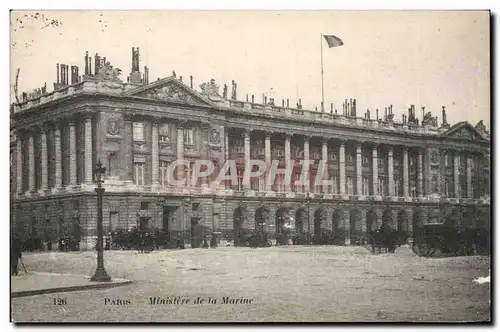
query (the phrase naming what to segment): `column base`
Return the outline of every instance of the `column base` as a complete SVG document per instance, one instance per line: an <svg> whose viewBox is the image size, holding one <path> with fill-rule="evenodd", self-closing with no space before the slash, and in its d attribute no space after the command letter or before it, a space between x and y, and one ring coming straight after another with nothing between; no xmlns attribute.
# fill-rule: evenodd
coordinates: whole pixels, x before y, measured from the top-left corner
<svg viewBox="0 0 500 332"><path fill-rule="evenodd" d="M52 188L52 193L65 192L66 190L66 188L64 187L54 187L56 188Z"/></svg>
<svg viewBox="0 0 500 332"><path fill-rule="evenodd" d="M111 280L111 278L107 273L104 268L97 268L94 274L91 278L90 280L96 282L110 282Z"/></svg>
<svg viewBox="0 0 500 332"><path fill-rule="evenodd" d="M45 188L38 190L38 194L42 196L46 196L51 194L53 192L49 189Z"/></svg>
<svg viewBox="0 0 500 332"><path fill-rule="evenodd" d="M27 191L24 193L25 197L31 197L36 196L37 192L34 190L31 190Z"/></svg>
<svg viewBox="0 0 500 332"><path fill-rule="evenodd" d="M345 245L351 245L351 241L350 237L346 237L345 240Z"/></svg>
<svg viewBox="0 0 500 332"><path fill-rule="evenodd" d="M81 189L81 185L71 184L66 187L67 192L68 191L80 191Z"/></svg>

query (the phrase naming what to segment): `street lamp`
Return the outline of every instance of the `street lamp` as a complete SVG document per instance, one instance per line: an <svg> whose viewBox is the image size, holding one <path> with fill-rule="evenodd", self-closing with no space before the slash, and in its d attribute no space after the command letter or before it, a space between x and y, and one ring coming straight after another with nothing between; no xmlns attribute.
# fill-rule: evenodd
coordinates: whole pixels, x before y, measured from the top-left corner
<svg viewBox="0 0 500 332"><path fill-rule="evenodd" d="M97 187L95 190L97 194L97 267L95 272L90 281L105 282L111 281L111 277L107 273L104 268L103 245L103 214L102 197L105 190L102 186L102 183L104 183L103 176L105 173L106 169L104 168L99 160L94 171Z"/></svg>

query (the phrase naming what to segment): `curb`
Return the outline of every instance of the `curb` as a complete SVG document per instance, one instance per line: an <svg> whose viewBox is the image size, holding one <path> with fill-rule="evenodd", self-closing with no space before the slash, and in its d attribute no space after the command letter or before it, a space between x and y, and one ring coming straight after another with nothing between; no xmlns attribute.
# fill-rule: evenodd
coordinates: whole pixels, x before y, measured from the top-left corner
<svg viewBox="0 0 500 332"><path fill-rule="evenodd" d="M72 286L55 288L42 289L23 291L11 292L11 298L25 297L30 296L45 294L57 293L62 292L70 292L84 290L96 289L107 288L111 288L130 284L134 281L127 280L125 281L93 284Z"/></svg>

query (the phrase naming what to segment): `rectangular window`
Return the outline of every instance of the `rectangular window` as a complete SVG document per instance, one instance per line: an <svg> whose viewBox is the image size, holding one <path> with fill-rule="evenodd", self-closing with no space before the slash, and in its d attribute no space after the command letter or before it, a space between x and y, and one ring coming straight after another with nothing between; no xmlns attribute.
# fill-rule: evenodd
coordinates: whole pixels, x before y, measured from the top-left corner
<svg viewBox="0 0 500 332"><path fill-rule="evenodd" d="M160 172L159 177L160 182L161 186L166 187L168 183L167 175L167 171L169 164L167 161L160 161L159 172Z"/></svg>
<svg viewBox="0 0 500 332"><path fill-rule="evenodd" d="M336 176L332 176L331 178L332 182L331 188L330 189L332 194L333 194L337 195L338 193L338 181Z"/></svg>
<svg viewBox="0 0 500 332"><path fill-rule="evenodd" d="M184 130L184 144L189 145L194 145L194 129L192 128L188 128Z"/></svg>
<svg viewBox="0 0 500 332"><path fill-rule="evenodd" d="M144 184L144 170L145 164L143 163L134 163L134 167L135 183L137 186L143 186Z"/></svg>
<svg viewBox="0 0 500 332"><path fill-rule="evenodd" d="M347 162L353 162L353 155L351 154L347 154Z"/></svg>
<svg viewBox="0 0 500 332"><path fill-rule="evenodd" d="M134 122L133 125L133 140L136 141L143 141L145 140L144 129L144 123L142 122Z"/></svg>
<svg viewBox="0 0 500 332"><path fill-rule="evenodd" d="M365 155L363 157L363 164L368 165L369 163L369 156Z"/></svg>
<svg viewBox="0 0 500 332"><path fill-rule="evenodd" d="M385 196L385 183L384 179L379 179L378 182L378 194L381 196Z"/></svg>
<svg viewBox="0 0 500 332"><path fill-rule="evenodd" d="M353 195L353 181L352 177L347 177L347 194L349 195Z"/></svg>
<svg viewBox="0 0 500 332"><path fill-rule="evenodd" d="M444 193L445 197L450 197L451 190L450 183L448 180L445 180Z"/></svg>
<svg viewBox="0 0 500 332"><path fill-rule="evenodd" d="M140 209L143 210L148 210L149 206L149 202L141 202L140 205Z"/></svg>
<svg viewBox="0 0 500 332"><path fill-rule="evenodd" d="M169 124L161 124L158 131L159 133L159 141L162 142L170 142L170 129Z"/></svg>
<svg viewBox="0 0 500 332"><path fill-rule="evenodd" d="M265 191L265 177L263 174L260 178L259 176L259 183L258 181L259 187L259 191Z"/></svg>
<svg viewBox="0 0 500 332"><path fill-rule="evenodd" d="M362 191L363 195L368 196L369 194L369 179L366 177L364 177L362 181Z"/></svg>
<svg viewBox="0 0 500 332"><path fill-rule="evenodd" d="M394 182L394 196L399 196L399 193L400 183L399 179L395 179Z"/></svg>

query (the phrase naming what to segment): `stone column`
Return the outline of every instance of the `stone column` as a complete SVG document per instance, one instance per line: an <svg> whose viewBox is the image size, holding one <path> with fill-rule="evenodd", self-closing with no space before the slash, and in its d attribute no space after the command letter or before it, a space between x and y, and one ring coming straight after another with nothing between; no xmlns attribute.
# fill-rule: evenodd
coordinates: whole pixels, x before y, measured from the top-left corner
<svg viewBox="0 0 500 332"><path fill-rule="evenodd" d="M266 191L271 191L272 185L269 180L269 169L271 165L272 161L271 160L271 134L269 133L265 133L265 158L266 170L265 175Z"/></svg>
<svg viewBox="0 0 500 332"><path fill-rule="evenodd" d="M250 131L245 129L243 134L244 140L244 174L251 171L251 167L250 163L251 157L250 149L251 145L250 138ZM243 189L245 190L249 190L251 189L250 182L248 184L244 184Z"/></svg>
<svg viewBox="0 0 500 332"><path fill-rule="evenodd" d="M204 160L210 160L210 148L209 144L210 138L210 134L211 126L208 124L202 124L201 127L201 135L202 135L201 139L202 143L200 147L200 158ZM204 177L200 179L201 183L202 188L208 188L210 184L210 176L204 176ZM201 169L197 170L200 171Z"/></svg>
<svg viewBox="0 0 500 332"><path fill-rule="evenodd" d="M55 163L55 173L54 190L60 189L62 186L62 156L61 135L61 131L59 127L55 127L57 128L54 131L54 145L55 157L54 155Z"/></svg>
<svg viewBox="0 0 500 332"><path fill-rule="evenodd" d="M152 168L151 179L152 187L157 187L160 185L159 182L159 143L158 126L158 122L153 119L151 128L152 132L151 135L152 139L151 156L152 154L151 164Z"/></svg>
<svg viewBox="0 0 500 332"><path fill-rule="evenodd" d="M84 175L86 185L91 185L93 182L93 167L92 154L93 156L92 149L93 142L92 127L92 118L89 116L87 116L84 121L84 161L85 177Z"/></svg>
<svg viewBox="0 0 500 332"><path fill-rule="evenodd" d="M124 158L123 157L125 176L125 181L126 185L132 185L134 177L133 172L133 145L134 147L133 140L133 121L130 119L126 119L124 122L124 138L123 142L124 146L123 148Z"/></svg>
<svg viewBox="0 0 500 332"><path fill-rule="evenodd" d="M176 156L178 161L180 161L184 160L184 129L181 125L177 125L177 135L176 139L177 141L177 154ZM180 180L184 178L184 174L185 174L184 170L185 166L181 164L176 167L177 180ZM189 182L189 179L185 180Z"/></svg>
<svg viewBox="0 0 500 332"><path fill-rule="evenodd" d="M373 185L372 186L373 190L373 194L374 196L378 196L379 195L378 188L378 146L374 144L372 151L372 181Z"/></svg>
<svg viewBox="0 0 500 332"><path fill-rule="evenodd" d="M308 161L310 158L310 136L305 136L304 139L304 161ZM310 176L309 173L306 177L304 185L304 191L306 192L310 192Z"/></svg>
<svg viewBox="0 0 500 332"><path fill-rule="evenodd" d="M473 198L472 176L473 160L471 156L468 156L467 159L467 197L469 198Z"/></svg>
<svg viewBox="0 0 500 332"><path fill-rule="evenodd" d="M361 143L357 143L356 148L356 195L363 195L362 188L362 147Z"/></svg>
<svg viewBox="0 0 500 332"><path fill-rule="evenodd" d="M23 190L23 155L22 142L21 135L18 131L17 135L16 146L16 161L17 183L16 181L17 187L17 193L18 195L22 194Z"/></svg>
<svg viewBox="0 0 500 332"><path fill-rule="evenodd" d="M290 144L291 136L287 134L285 136L285 169L287 169L290 167L291 157L291 149ZM285 191L288 192L291 190L290 187L290 183L285 183Z"/></svg>
<svg viewBox="0 0 500 332"><path fill-rule="evenodd" d="M322 175L321 174L323 180L329 180L328 161L328 139L324 138L322 141L322 161L325 168ZM323 187L323 188L322 192L325 193L329 192L327 187Z"/></svg>
<svg viewBox="0 0 500 332"><path fill-rule="evenodd" d="M388 148L388 160L387 158L388 166L388 192L389 196L397 196L394 189L394 170L393 153L393 149L390 145Z"/></svg>
<svg viewBox="0 0 500 332"><path fill-rule="evenodd" d="M453 173L454 179L454 189L456 199L461 197L459 182L459 156L457 152L454 156L454 169Z"/></svg>
<svg viewBox="0 0 500 332"><path fill-rule="evenodd" d="M69 186L75 186L77 182L77 171L76 158L77 160L76 151L76 143L75 124L74 120L71 120L69 124L69 165L70 173L69 182Z"/></svg>
<svg viewBox="0 0 500 332"><path fill-rule="evenodd" d="M407 147L403 147L403 196L405 197L409 197L409 172L408 153L408 149Z"/></svg>
<svg viewBox="0 0 500 332"><path fill-rule="evenodd" d="M342 141L340 142L339 155L339 191L340 195L345 195L346 193L346 188L345 157L345 143L346 142Z"/></svg>
<svg viewBox="0 0 500 332"><path fill-rule="evenodd" d="M48 162L47 141L47 128L43 126L41 133L41 186L40 190L43 192L48 189Z"/></svg>
<svg viewBox="0 0 500 332"><path fill-rule="evenodd" d="M421 150L418 150L417 155L418 160L417 179L417 191L418 197L423 197L423 156Z"/></svg>
<svg viewBox="0 0 500 332"><path fill-rule="evenodd" d="M225 152L224 150L225 156L224 154L225 161L229 160L229 143L228 128L224 128L224 144ZM221 166L222 168L222 165Z"/></svg>
<svg viewBox="0 0 500 332"><path fill-rule="evenodd" d="M31 192L30 193L35 191L35 166L34 145L34 139L33 132L29 132L28 143L28 162L29 160L28 167L29 180L28 183L28 192Z"/></svg>

